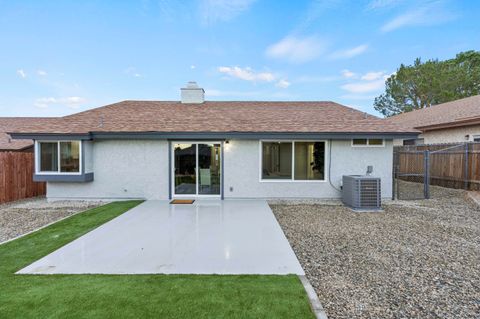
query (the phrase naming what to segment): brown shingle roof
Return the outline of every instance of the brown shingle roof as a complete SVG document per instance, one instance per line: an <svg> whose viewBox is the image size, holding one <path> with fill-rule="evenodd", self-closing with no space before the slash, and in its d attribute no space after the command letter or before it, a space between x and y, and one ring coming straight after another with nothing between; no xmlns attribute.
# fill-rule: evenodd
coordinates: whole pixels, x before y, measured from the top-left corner
<svg viewBox="0 0 480 319"><path fill-rule="evenodd" d="M26 127L33 125L43 125L48 126L48 124L56 120L55 118L46 118L24 117L0 117L0 150L5 151L16 151L23 150L32 146L34 141L30 140L25 140L11 139L9 135L6 132L21 130Z"/></svg>
<svg viewBox="0 0 480 319"><path fill-rule="evenodd" d="M470 122L465 120L480 117L480 95L474 96L446 103L435 105L429 108L412 111L394 116L387 120L391 122L408 128L420 128L428 126L450 126L457 126L457 123ZM450 124L448 125L441 125L443 124Z"/></svg>
<svg viewBox="0 0 480 319"><path fill-rule="evenodd" d="M417 132L414 130L401 128L397 125L348 107L332 102L278 102L238 101L232 102L210 101L199 104L183 104L177 101L124 101L64 117L46 125L34 124L12 132L40 133L82 134L92 132L316 132L324 132L401 133Z"/></svg>

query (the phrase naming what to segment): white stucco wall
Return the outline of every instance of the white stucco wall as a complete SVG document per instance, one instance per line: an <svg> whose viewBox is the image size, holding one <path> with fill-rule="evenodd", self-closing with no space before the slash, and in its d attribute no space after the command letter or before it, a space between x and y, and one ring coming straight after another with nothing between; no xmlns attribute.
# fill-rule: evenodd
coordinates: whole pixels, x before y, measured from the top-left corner
<svg viewBox="0 0 480 319"><path fill-rule="evenodd" d="M95 141L90 149L92 158L94 177L94 181L86 183L71 183L49 182L47 186L47 198L52 199L70 198L77 199L89 198L94 199L119 199L134 198L157 199L168 199L168 142L159 140L112 140L108 141Z"/></svg>
<svg viewBox="0 0 480 319"><path fill-rule="evenodd" d="M169 199L168 142L159 140L110 140L110 141L94 141L89 148L95 181L86 183L71 183L49 182L47 186L47 198L52 199L86 199L124 199L133 198L156 199ZM293 182L289 181L260 181L260 150L259 141L251 140L230 140L229 144L225 144L224 157L224 195L226 199L231 198L339 198L341 193L332 187L328 181ZM387 140L384 147L352 147L350 140L334 140L331 147L331 181L339 189L343 174L365 174L368 165L374 165L374 175L382 178L382 196L390 199L392 190L392 159L393 142ZM328 178L329 145L327 141L326 148L327 153L326 172Z"/></svg>
<svg viewBox="0 0 480 319"><path fill-rule="evenodd" d="M342 194L333 188L328 181L315 182L289 181L260 181L260 152L259 141L231 140L224 150L224 186L225 198L338 198ZM331 147L331 179L333 186L340 188L342 175L359 174L365 174L368 165L374 165L374 175L382 178L382 197L391 198L392 190L392 174L393 144L391 140L386 142L384 147L351 147L351 140L334 140ZM326 172L328 176L328 154L329 148L327 143L327 151Z"/></svg>
<svg viewBox="0 0 480 319"><path fill-rule="evenodd" d="M475 125L473 126L469 126L437 130L424 132L417 137L420 139L424 139L423 143L428 144L456 143L471 142L473 141L475 135L480 135L480 125ZM403 140L399 139L394 141L395 146L399 146L403 145ZM468 136L468 139L465 137Z"/></svg>
<svg viewBox="0 0 480 319"><path fill-rule="evenodd" d="M423 132L422 136L424 139L426 144L451 143L473 141L473 135L480 135L480 124L475 126L470 126L439 130ZM466 135L468 135L468 140L466 139Z"/></svg>

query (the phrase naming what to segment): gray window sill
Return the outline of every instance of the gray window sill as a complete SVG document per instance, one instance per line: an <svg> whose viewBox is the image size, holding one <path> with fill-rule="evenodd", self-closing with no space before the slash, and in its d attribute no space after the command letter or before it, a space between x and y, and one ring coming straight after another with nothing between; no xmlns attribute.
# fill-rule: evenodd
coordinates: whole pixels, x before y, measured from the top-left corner
<svg viewBox="0 0 480 319"><path fill-rule="evenodd" d="M54 174L34 174L33 179L36 182L89 182L93 181L94 177L94 173L93 172L91 173L86 173L79 175Z"/></svg>

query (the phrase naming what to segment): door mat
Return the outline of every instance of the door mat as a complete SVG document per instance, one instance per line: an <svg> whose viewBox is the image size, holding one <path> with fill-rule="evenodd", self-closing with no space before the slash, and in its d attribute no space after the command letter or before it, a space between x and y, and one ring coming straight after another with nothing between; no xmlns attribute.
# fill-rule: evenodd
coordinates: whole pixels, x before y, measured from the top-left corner
<svg viewBox="0 0 480 319"><path fill-rule="evenodd" d="M193 204L195 200L185 199L175 199L171 201L170 204Z"/></svg>

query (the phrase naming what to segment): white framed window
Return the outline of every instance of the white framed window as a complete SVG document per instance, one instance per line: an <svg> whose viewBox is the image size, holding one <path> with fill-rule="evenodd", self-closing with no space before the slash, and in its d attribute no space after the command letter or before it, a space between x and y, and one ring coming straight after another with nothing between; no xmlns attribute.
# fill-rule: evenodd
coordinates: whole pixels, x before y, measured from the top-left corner
<svg viewBox="0 0 480 319"><path fill-rule="evenodd" d="M369 139L363 138L365 139L352 139L351 146L354 147L384 147L384 139Z"/></svg>
<svg viewBox="0 0 480 319"><path fill-rule="evenodd" d="M472 141L475 142L480 142L480 134L476 134L472 135Z"/></svg>
<svg viewBox="0 0 480 319"><path fill-rule="evenodd" d="M82 168L82 145L81 141L35 141L35 170L37 174L55 174L76 175L81 174Z"/></svg>
<svg viewBox="0 0 480 319"><path fill-rule="evenodd" d="M266 140L259 143L260 151L260 181L265 182L322 182L326 180L326 153L327 149L326 145L327 141L288 141Z"/></svg>

